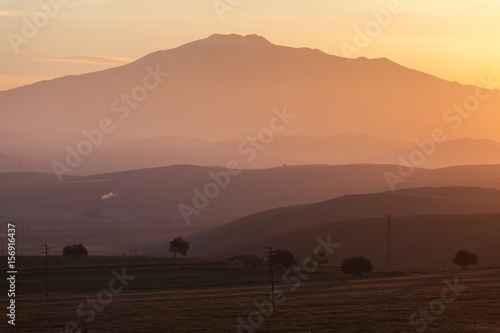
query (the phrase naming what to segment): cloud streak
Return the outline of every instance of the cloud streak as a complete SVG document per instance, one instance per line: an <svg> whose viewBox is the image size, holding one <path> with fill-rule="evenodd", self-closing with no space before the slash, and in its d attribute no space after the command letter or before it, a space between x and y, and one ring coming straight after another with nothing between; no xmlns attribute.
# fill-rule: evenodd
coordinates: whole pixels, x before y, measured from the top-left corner
<svg viewBox="0 0 500 333"><path fill-rule="evenodd" d="M55 56L51 56L36 58L32 58L33 60L44 61L66 62L77 63L105 64L114 64L121 65L129 63L133 61L133 60L126 58L115 57L101 56L90 56L86 55L72 56L59 55Z"/></svg>
<svg viewBox="0 0 500 333"><path fill-rule="evenodd" d="M27 16L31 14L34 14L32 13L38 9L34 8L30 10L26 9L27 10L1 10L0 13L0 17L22 17Z"/></svg>

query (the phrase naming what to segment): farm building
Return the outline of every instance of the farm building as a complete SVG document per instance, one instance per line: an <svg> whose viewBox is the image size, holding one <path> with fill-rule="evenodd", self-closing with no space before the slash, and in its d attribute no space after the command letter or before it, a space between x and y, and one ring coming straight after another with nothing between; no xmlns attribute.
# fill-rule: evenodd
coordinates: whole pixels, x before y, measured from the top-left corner
<svg viewBox="0 0 500 333"><path fill-rule="evenodd" d="M262 259L257 256L253 255L239 255L233 257L229 259L229 264L230 268L241 269L261 269L262 267Z"/></svg>

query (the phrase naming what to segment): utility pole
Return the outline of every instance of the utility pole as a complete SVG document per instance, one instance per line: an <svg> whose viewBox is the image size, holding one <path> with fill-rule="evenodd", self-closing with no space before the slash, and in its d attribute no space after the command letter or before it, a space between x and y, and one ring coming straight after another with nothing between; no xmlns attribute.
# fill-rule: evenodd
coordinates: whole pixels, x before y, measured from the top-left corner
<svg viewBox="0 0 500 333"><path fill-rule="evenodd" d="M387 217L387 261L388 269L390 270L392 265L391 256L391 231L392 217L393 216L389 215Z"/></svg>
<svg viewBox="0 0 500 333"><path fill-rule="evenodd" d="M42 245L42 248L43 246L45 250L41 253L45 254L45 284L46 286L45 290L46 298L48 298L48 249L49 251L48 245Z"/></svg>
<svg viewBox="0 0 500 333"><path fill-rule="evenodd" d="M274 289L274 283L273 264L273 254L272 247L268 247L267 250L269 254L269 264L271 275L271 286L272 292L271 296L273 307L273 313L275 313L275 308Z"/></svg>
<svg viewBox="0 0 500 333"><path fill-rule="evenodd" d="M135 257L137 257L137 246L135 246Z"/></svg>

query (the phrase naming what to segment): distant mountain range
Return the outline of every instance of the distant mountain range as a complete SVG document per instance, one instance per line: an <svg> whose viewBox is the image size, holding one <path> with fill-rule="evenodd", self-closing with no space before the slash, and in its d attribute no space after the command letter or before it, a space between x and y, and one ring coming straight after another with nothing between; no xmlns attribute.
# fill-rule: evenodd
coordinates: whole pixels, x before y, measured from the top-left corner
<svg viewBox="0 0 500 333"><path fill-rule="evenodd" d="M126 211L138 219L157 219L160 223L185 224L178 205L185 204L194 208L195 189L204 192L205 185L215 181L209 174L223 172L226 168L183 165L146 169L82 177L72 177L61 184L52 174L37 174L22 172L0 173L0 210L4 215L53 216L63 217L72 212L93 209L106 209ZM317 165L291 166L266 169L244 169L240 174L231 177L228 186L220 189L219 194L211 199L205 208L189 217L193 224L222 224L250 214L278 207L318 202L349 194L375 193L390 190L383 173L387 171L397 172L397 165L360 165L339 166ZM398 188L453 186L467 186L500 188L500 165L454 167L438 169L418 169L404 182L396 184ZM115 197L100 199L108 193L120 193ZM344 218L361 217L357 215Z"/></svg>
<svg viewBox="0 0 500 333"><path fill-rule="evenodd" d="M174 136L156 137L104 145L85 158L79 167L72 173L63 174L63 178L73 175L86 175L164 166L178 164L187 164L205 166L224 165L231 160L238 160L244 168L270 168L285 165L325 164L338 165L367 163L374 164L400 164L401 158L408 160L411 153L419 148L416 143L376 138L366 135L351 136L343 135L321 137L291 136L278 137L262 151L257 151L243 141L232 140L216 141ZM436 146L435 153L427 157L421 167L428 168L437 168L460 165L500 164L500 143L489 140L460 139L447 141ZM54 173L52 166L53 161L65 162L65 154L58 151L48 150L42 147L9 146L11 141L4 141L0 146L7 154L0 153L0 172L24 171ZM255 152L255 158L250 161L246 160ZM240 145L245 149L243 155L239 149ZM30 158L24 156L35 156Z"/></svg>
<svg viewBox="0 0 500 333"><path fill-rule="evenodd" d="M275 110L285 110L295 116L259 154L246 168L256 168L292 164L398 163L398 154L406 154L417 148L413 141L430 138L434 129L441 128L449 141L439 144L435 154L429 157L422 167L438 167L463 164L500 163L498 121L500 94L497 90L488 91L447 81L401 66L386 59L359 58L351 61L316 50L275 45L260 36L214 35L170 50L155 52L127 65L88 74L64 77L0 92L0 153L50 164L48 168L34 163L23 162L25 171L46 171L53 161L64 161L67 145L75 150L80 142L89 139L81 132L97 129L106 118L110 129L76 169L73 174L98 173L183 163L203 165L224 164L229 157L243 157L238 152L238 145L269 127ZM17 171L10 162L0 161L0 171Z"/></svg>

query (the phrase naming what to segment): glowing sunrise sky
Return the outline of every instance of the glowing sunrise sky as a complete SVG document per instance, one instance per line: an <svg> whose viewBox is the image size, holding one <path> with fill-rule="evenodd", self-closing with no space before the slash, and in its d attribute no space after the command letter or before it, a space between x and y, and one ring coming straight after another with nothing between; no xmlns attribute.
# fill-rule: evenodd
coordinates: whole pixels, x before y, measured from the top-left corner
<svg viewBox="0 0 500 333"><path fill-rule="evenodd" d="M498 81L500 77L500 2L495 0L296 0L228 0L234 5L231 11L225 11L221 20L211 0L65 0L58 13L39 28L38 32L24 44L19 44L17 54L8 38L14 34L22 36L23 18L32 21L33 15L41 11L41 4L57 0L1 0L0 5L0 91L46 79L67 75L84 73L121 65L160 49L169 49L216 33L259 34L275 44L297 47L317 48L329 54L345 56L340 45L355 45L356 28L363 29L374 20L372 13L393 6L398 12L391 15L390 22L371 38L369 44L349 57L364 56L370 58L386 57L400 64L452 81L478 85L477 77L492 74Z"/></svg>

